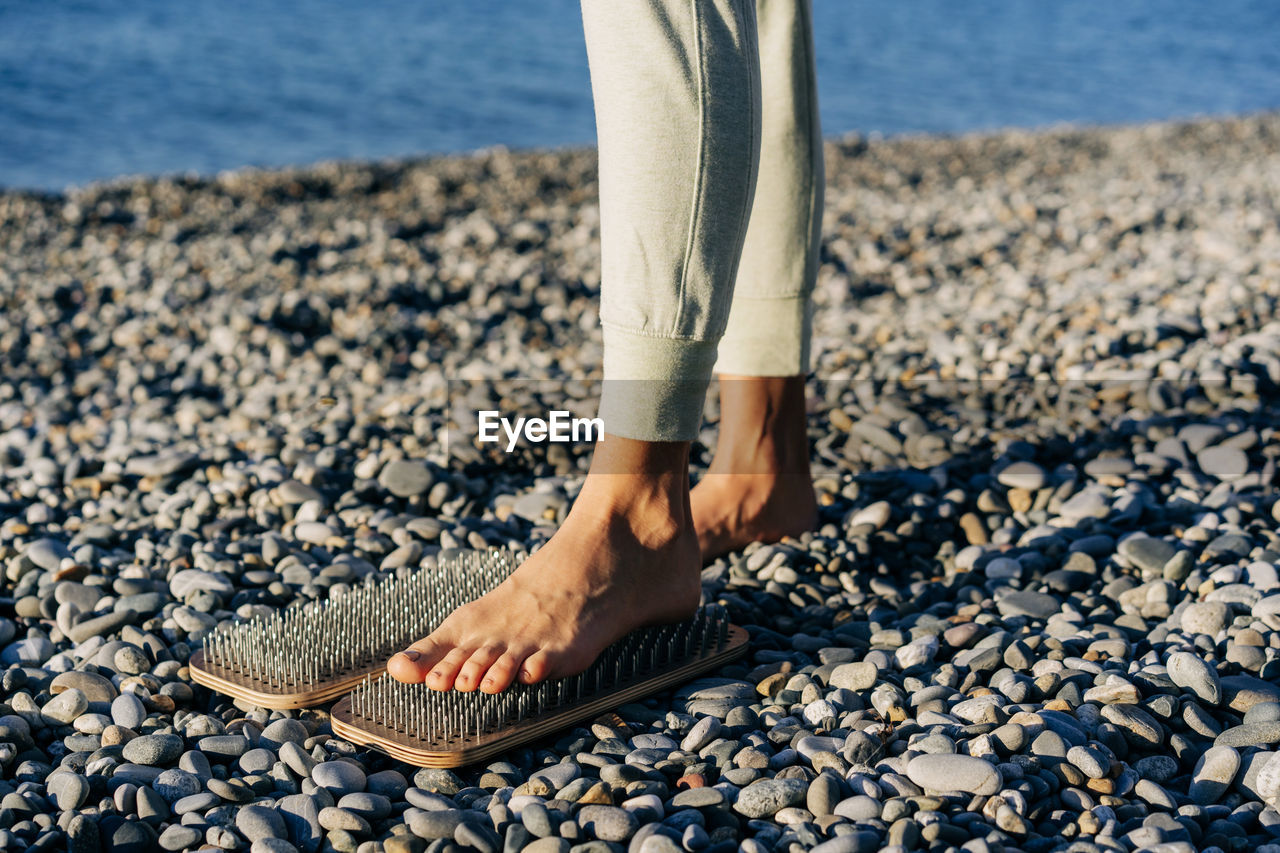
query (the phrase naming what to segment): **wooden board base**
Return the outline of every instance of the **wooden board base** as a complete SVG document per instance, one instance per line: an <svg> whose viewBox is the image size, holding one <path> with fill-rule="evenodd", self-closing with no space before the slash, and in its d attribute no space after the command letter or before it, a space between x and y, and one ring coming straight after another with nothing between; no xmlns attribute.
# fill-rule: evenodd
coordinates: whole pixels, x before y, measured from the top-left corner
<svg viewBox="0 0 1280 853"><path fill-rule="evenodd" d="M380 662L341 673L333 680L311 690L291 692L281 690L269 684L245 677L240 673L206 665L204 650L196 650L190 657L189 664L192 680L213 690L264 708L286 710L312 707L325 704L346 694L361 684L367 675L377 678L385 674L385 665Z"/></svg>
<svg viewBox="0 0 1280 853"><path fill-rule="evenodd" d="M610 709L684 682L737 658L745 653L749 637L745 630L737 626L728 626L728 641L723 648L713 653L690 660L672 669L624 686L617 690L545 715L530 717L512 725L465 741L454 738L445 743L432 743L409 737L406 733L356 717L352 712L350 695L335 704L331 712L331 723L335 734L354 743L374 748L394 758L416 766L440 768L455 767L482 761L518 746L579 722L596 717Z"/></svg>

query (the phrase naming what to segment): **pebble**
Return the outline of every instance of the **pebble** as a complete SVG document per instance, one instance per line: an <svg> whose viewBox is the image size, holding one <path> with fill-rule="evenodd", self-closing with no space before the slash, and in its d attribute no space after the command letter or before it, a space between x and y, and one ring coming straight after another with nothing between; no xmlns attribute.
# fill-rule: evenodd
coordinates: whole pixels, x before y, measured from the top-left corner
<svg viewBox="0 0 1280 853"><path fill-rule="evenodd" d="M124 745L123 756L128 762L144 765L161 766L175 762L184 750L184 744L181 737L171 734L152 734L140 736L131 740Z"/></svg>
<svg viewBox="0 0 1280 853"><path fill-rule="evenodd" d="M1060 611L1062 605L1059 600L1050 595L1033 591L1021 590L1005 596L997 601L997 607L1003 616L1026 616L1036 619L1044 620Z"/></svg>
<svg viewBox="0 0 1280 853"><path fill-rule="evenodd" d="M998 482L1005 486L1033 491L1043 488L1048 483L1048 476L1044 469L1032 462L1020 461L1011 464L1001 470L997 476Z"/></svg>
<svg viewBox="0 0 1280 853"><path fill-rule="evenodd" d="M583 807L576 815L577 823L586 831L600 840L610 842L622 842L630 838L638 827L638 821L631 812L614 806L600 805L589 805Z"/></svg>
<svg viewBox="0 0 1280 853"><path fill-rule="evenodd" d="M378 477L379 484L398 497L406 498L418 496L428 491L434 482L433 476L424 463L416 460L401 459L392 461L384 466Z"/></svg>
<svg viewBox="0 0 1280 853"><path fill-rule="evenodd" d="M867 662L853 662L840 665L834 668L829 677L829 682L832 687L845 689L857 692L869 689L874 686L879 675L879 671L875 664Z"/></svg>
<svg viewBox="0 0 1280 853"><path fill-rule="evenodd" d="M1205 806L1217 802L1232 784L1241 764L1240 755L1236 749L1223 745L1215 745L1209 749L1200 757L1195 766L1189 791L1190 798L1198 805Z"/></svg>
<svg viewBox="0 0 1280 853"><path fill-rule="evenodd" d="M237 759L244 755L250 748L250 741L242 735L214 735L201 738L197 744L200 751L216 759L225 761Z"/></svg>
<svg viewBox="0 0 1280 853"><path fill-rule="evenodd" d="M84 803L90 792L89 782L81 774L66 772L55 772L46 782L48 792L53 798L59 810L64 812L76 810Z"/></svg>
<svg viewBox="0 0 1280 853"><path fill-rule="evenodd" d="M1220 746L1240 748L1267 745L1280 743L1280 721L1246 723L1226 729L1215 738L1215 746Z"/></svg>
<svg viewBox="0 0 1280 853"><path fill-rule="evenodd" d="M1219 445L1203 449L1196 454L1196 462L1205 474L1223 480L1234 480L1243 476L1248 470L1249 465L1248 458L1244 451L1235 447Z"/></svg>
<svg viewBox="0 0 1280 853"><path fill-rule="evenodd" d="M367 835L371 831L369 823L362 817L354 812L344 808L336 807L325 807L319 812L318 819L321 826L327 830L341 830L361 835Z"/></svg>
<svg viewBox="0 0 1280 853"><path fill-rule="evenodd" d="M296 719L288 718L283 718L272 722L263 729L258 738L258 744L262 747L278 752L283 744L287 742L300 745L304 743L309 735L305 726Z"/></svg>
<svg viewBox="0 0 1280 853"><path fill-rule="evenodd" d="M914 783L927 790L943 792L960 791L978 795L991 795L1000 790L1003 780L999 768L979 758L954 754L925 754L911 759L906 766L906 775Z"/></svg>
<svg viewBox="0 0 1280 853"><path fill-rule="evenodd" d="M310 777L312 770L318 765L313 756L301 748L299 744L289 741L282 743L278 749L279 758L295 773L304 778Z"/></svg>
<svg viewBox="0 0 1280 853"><path fill-rule="evenodd" d="M168 804L174 804L184 799L200 792L201 784L200 779L192 773L176 768L170 768L157 773L151 783L153 789Z"/></svg>
<svg viewBox="0 0 1280 853"><path fill-rule="evenodd" d="M83 692L75 688L71 688L55 696L41 708L40 713L45 722L51 725L70 724L77 718L88 710L89 702Z"/></svg>
<svg viewBox="0 0 1280 853"><path fill-rule="evenodd" d="M741 790L733 807L740 814L753 819L768 817L773 815L782 809L803 803L807 795L808 785L801 779L765 779L754 782Z"/></svg>
<svg viewBox="0 0 1280 853"><path fill-rule="evenodd" d="M33 541L29 544L24 552L24 556L38 567L53 573L59 569L62 560L70 558L70 552L64 544L54 539L45 537Z"/></svg>
<svg viewBox="0 0 1280 853"><path fill-rule="evenodd" d="M314 796L303 794L292 794L279 799L279 813L285 824L289 840L300 849L306 851L314 851L318 849L323 839L324 831L318 820L320 808Z"/></svg>
<svg viewBox="0 0 1280 853"><path fill-rule="evenodd" d="M338 796L364 790L366 779L364 771L354 764L346 761L327 761L316 765L311 772L311 777L317 785L330 791Z"/></svg>
<svg viewBox="0 0 1280 853"><path fill-rule="evenodd" d="M1220 703L1222 696L1221 684L1217 672L1199 657L1188 652L1177 652L1170 655L1167 664L1167 668L1170 679L1178 686L1189 690L1198 697L1211 705L1216 705Z"/></svg>
<svg viewBox="0 0 1280 853"><path fill-rule="evenodd" d="M167 851L179 851L196 846L203 838L202 833L195 828L178 824L170 824L160 835L157 842L161 848Z"/></svg>
<svg viewBox="0 0 1280 853"><path fill-rule="evenodd" d="M1181 627L1183 631L1192 634L1205 634L1211 636L1215 636L1225 628L1230 618L1229 608L1221 602L1196 602L1187 606L1181 616Z"/></svg>
<svg viewBox="0 0 1280 853"><path fill-rule="evenodd" d="M78 690L89 703L111 703L119 693L110 680L98 674L85 671L74 670L57 675L50 684L50 692L57 694L63 691L73 689Z"/></svg>
<svg viewBox="0 0 1280 853"><path fill-rule="evenodd" d="M1145 572L1156 574L1162 573L1165 565L1174 557L1176 550L1174 546L1166 541L1143 534L1128 537L1120 542L1118 548L1119 553Z"/></svg>

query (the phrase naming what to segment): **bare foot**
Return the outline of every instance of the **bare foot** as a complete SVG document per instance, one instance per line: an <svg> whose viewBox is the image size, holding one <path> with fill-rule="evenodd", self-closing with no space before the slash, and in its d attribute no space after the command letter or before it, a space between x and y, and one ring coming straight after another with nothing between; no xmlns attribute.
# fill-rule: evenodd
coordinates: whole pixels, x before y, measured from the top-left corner
<svg viewBox="0 0 1280 853"><path fill-rule="evenodd" d="M561 529L491 593L454 611L431 635L389 659L388 674L400 681L425 684L437 690L500 692L516 680L529 684L586 670L604 648L637 626L684 620L696 610L700 597L700 558L688 503L687 443L647 443L607 436L597 449L592 469L643 472L590 474Z"/></svg>
<svg viewBox="0 0 1280 853"><path fill-rule="evenodd" d="M721 415L715 456L708 471L691 494L692 514L704 563L756 541L772 542L813 529L819 517L810 474L803 377L721 377Z"/></svg>
<svg viewBox="0 0 1280 853"><path fill-rule="evenodd" d="M703 562L708 562L719 556L745 547L752 542L775 542L787 537L797 536L817 526L818 510L811 480L808 474L719 474L709 471L691 493L692 512Z"/></svg>

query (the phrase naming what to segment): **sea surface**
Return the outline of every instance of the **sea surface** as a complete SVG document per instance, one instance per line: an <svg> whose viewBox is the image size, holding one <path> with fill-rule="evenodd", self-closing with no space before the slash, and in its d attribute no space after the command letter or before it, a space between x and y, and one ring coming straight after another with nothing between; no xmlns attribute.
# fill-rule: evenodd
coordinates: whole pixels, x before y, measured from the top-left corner
<svg viewBox="0 0 1280 853"><path fill-rule="evenodd" d="M578 4L575 0L267 0L0 0L0 186L54 189L129 173L208 173L247 165L266 166L463 151L499 144L520 147L591 144L595 136ZM825 134L955 132L1016 126L1120 123L1280 109L1280 4L1270 0L1248 2L1071 0L965 0L813 0L821 108Z"/></svg>

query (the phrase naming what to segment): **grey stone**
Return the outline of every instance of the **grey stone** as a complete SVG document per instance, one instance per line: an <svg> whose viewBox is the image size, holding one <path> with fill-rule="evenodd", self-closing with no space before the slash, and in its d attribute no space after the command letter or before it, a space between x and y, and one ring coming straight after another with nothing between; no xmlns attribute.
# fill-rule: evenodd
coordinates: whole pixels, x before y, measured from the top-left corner
<svg viewBox="0 0 1280 853"><path fill-rule="evenodd" d="M204 812L217 806L221 799L211 792L203 791L181 798L172 804L173 813L180 815L193 812Z"/></svg>
<svg viewBox="0 0 1280 853"><path fill-rule="evenodd" d="M1248 472L1249 464L1247 454L1237 447L1216 445L1200 450L1196 455L1196 461L1202 471L1207 474L1221 480L1233 480L1241 477Z"/></svg>
<svg viewBox="0 0 1280 853"><path fill-rule="evenodd" d="M1215 746L1240 748L1261 746L1280 743L1280 722L1260 722L1243 724L1225 730L1214 740Z"/></svg>
<svg viewBox="0 0 1280 853"><path fill-rule="evenodd" d="M1241 765L1241 759L1237 750L1228 746L1215 745L1201 756L1194 769L1189 795L1194 802L1202 806L1217 802L1232 784Z"/></svg>
<svg viewBox="0 0 1280 853"><path fill-rule="evenodd" d="M324 836L324 831L318 820L320 807L315 796L304 794L294 794L283 797L279 802L279 812L285 823L290 841L300 849L306 851L314 851L319 848Z"/></svg>
<svg viewBox="0 0 1280 853"><path fill-rule="evenodd" d="M197 846L203 839L203 834L198 830L192 827L179 824L170 824L160 835L158 841L159 846L167 851L178 851Z"/></svg>
<svg viewBox="0 0 1280 853"><path fill-rule="evenodd" d="M583 807L576 815L577 822L586 831L600 840L620 842L629 839L638 827L638 821L631 813L615 806L597 805L589 805Z"/></svg>
<svg viewBox="0 0 1280 853"><path fill-rule="evenodd" d="M1226 627L1230 619L1230 610L1228 606L1220 602L1196 602L1187 606L1182 613L1181 620L1181 627L1184 632L1191 634L1205 634L1211 636L1215 636Z"/></svg>
<svg viewBox="0 0 1280 853"><path fill-rule="evenodd" d="M1119 543L1118 552L1144 572L1158 575L1162 575L1165 564L1175 555L1176 548L1166 541L1142 534L1126 537Z"/></svg>
<svg viewBox="0 0 1280 853"><path fill-rule="evenodd" d="M806 807L816 818L832 814L840 801L840 781L832 772L822 772L810 783L806 798Z"/></svg>
<svg viewBox="0 0 1280 853"><path fill-rule="evenodd" d="M906 775L914 783L925 789L939 792L958 791L981 795L990 795L999 791L1004 782L999 768L979 758L956 754L924 754L911 759L906 768Z"/></svg>
<svg viewBox="0 0 1280 853"><path fill-rule="evenodd" d="M138 614L131 609L123 608L101 615L82 620L74 625L68 635L75 644L82 644L95 637L108 635L137 620Z"/></svg>
<svg viewBox="0 0 1280 853"><path fill-rule="evenodd" d="M781 809L803 803L806 797L808 788L807 783L799 779L765 779L753 783L741 790L733 807L735 811L749 818L759 818L770 817Z"/></svg>
<svg viewBox="0 0 1280 853"><path fill-rule="evenodd" d="M671 799L672 808L705 808L719 805L725 801L724 793L716 788L706 787L692 788L677 792Z"/></svg>
<svg viewBox="0 0 1280 853"><path fill-rule="evenodd" d="M88 702L111 703L119 693L109 679L97 674L80 670L73 670L68 672L61 673L54 678L50 686L50 692L57 694L65 690L73 688L80 691Z"/></svg>
<svg viewBox="0 0 1280 853"><path fill-rule="evenodd" d="M388 816L392 810L392 803L386 796L364 792L356 792L343 795L336 805L341 808L352 812L369 821L380 820Z"/></svg>
<svg viewBox="0 0 1280 853"><path fill-rule="evenodd" d="M1084 746L1073 746L1066 752L1066 759L1088 777L1096 779L1103 778L1109 770L1110 763L1100 750Z"/></svg>
<svg viewBox="0 0 1280 853"><path fill-rule="evenodd" d="M1062 604L1059 600L1048 594L1025 590L1019 590L1002 597L997 603L997 608L1002 616L1027 616L1035 619L1044 620L1057 613L1061 610Z"/></svg>
<svg viewBox="0 0 1280 853"><path fill-rule="evenodd" d="M324 762L316 765L311 772L311 778L319 786L327 789L338 796L364 790L366 777L363 770L351 762L336 760Z"/></svg>
<svg viewBox="0 0 1280 853"><path fill-rule="evenodd" d="M39 666L44 664L53 654L54 650L53 644L46 637L33 637L14 642L6 647L0 655L0 662L7 666L18 664Z"/></svg>
<svg viewBox="0 0 1280 853"><path fill-rule="evenodd" d="M680 748L686 751L696 752L718 737L723 727L718 719L714 717L708 716L698 720L681 741Z"/></svg>
<svg viewBox="0 0 1280 853"><path fill-rule="evenodd" d="M201 738L197 744L199 750L207 755L226 761L237 759L245 754L250 749L250 741L242 735L215 735Z"/></svg>
<svg viewBox="0 0 1280 853"><path fill-rule="evenodd" d="M89 794L90 788L87 780L80 774L60 771L53 774L46 780L47 791L51 795L60 811L72 811L79 808L85 801Z"/></svg>
<svg viewBox="0 0 1280 853"><path fill-rule="evenodd" d="M1220 678L1225 703L1233 710L1240 712L1246 712L1255 705L1266 702L1280 702L1280 686L1256 677L1245 675L1235 675Z"/></svg>
<svg viewBox="0 0 1280 853"><path fill-rule="evenodd" d="M1124 704L1110 704L1102 707L1101 712L1102 718L1119 728L1124 738L1130 745L1140 748L1150 749L1160 747L1163 742L1163 731L1159 723L1146 712L1134 705Z"/></svg>
<svg viewBox="0 0 1280 853"><path fill-rule="evenodd" d="M1013 488L1019 488L1034 491L1044 487L1048 481L1048 476L1044 469L1035 463L1027 461L1017 461L1002 469L997 476L997 480L1003 485Z"/></svg>
<svg viewBox="0 0 1280 853"><path fill-rule="evenodd" d="M201 791L202 785L198 777L191 773L177 768L169 768L159 773L151 784L155 791L167 804L174 804Z"/></svg>
<svg viewBox="0 0 1280 853"><path fill-rule="evenodd" d="M386 463L378 477L378 483L394 495L407 498L426 493L434 483L434 477L424 462L416 460L400 459Z"/></svg>
<svg viewBox="0 0 1280 853"><path fill-rule="evenodd" d="M451 797L464 787L463 782L452 771L442 768L424 768L416 772L413 781L415 786L426 791Z"/></svg>
<svg viewBox="0 0 1280 853"><path fill-rule="evenodd" d="M301 746L309 736L307 729L300 721L290 718L281 718L270 723L261 733L258 740L260 746L277 752L284 743L291 742Z"/></svg>
<svg viewBox="0 0 1280 853"><path fill-rule="evenodd" d="M874 686L879 675L879 671L875 664L868 662L855 662L838 665L831 673L829 681L831 687L858 691L867 690Z"/></svg>
<svg viewBox="0 0 1280 853"><path fill-rule="evenodd" d="M569 853L571 846L570 842L566 839L558 837L543 837L536 838L523 848L523 853Z"/></svg>
<svg viewBox="0 0 1280 853"><path fill-rule="evenodd" d="M857 795L841 801L834 807L833 814L843 817L855 822L878 819L882 813L883 805L879 800L867 795Z"/></svg>
<svg viewBox="0 0 1280 853"><path fill-rule="evenodd" d="M408 782L400 772L393 770L386 770L369 774L366 780L366 791L384 797L390 800L401 799L408 787Z"/></svg>
<svg viewBox="0 0 1280 853"><path fill-rule="evenodd" d="M280 746L278 751L280 759L294 772L305 778L309 777L312 771L318 762L297 743L285 742Z"/></svg>
<svg viewBox="0 0 1280 853"><path fill-rule="evenodd" d="M151 734L139 736L124 745L123 755L126 760L137 764L159 766L173 763L184 751L183 738L174 734Z"/></svg>
<svg viewBox="0 0 1280 853"><path fill-rule="evenodd" d="M202 591L225 597L229 597L235 594L235 586L228 576L218 572L212 572L195 569L186 569L178 572L169 580L170 593L179 601L184 601L195 592Z"/></svg>
<svg viewBox="0 0 1280 853"><path fill-rule="evenodd" d="M250 847L249 853L299 853L299 848L285 839L265 838L253 842Z"/></svg>
<svg viewBox="0 0 1280 853"><path fill-rule="evenodd" d="M319 813L318 818L321 826L327 830L341 830L361 835L368 835L372 831L367 820L354 812L343 807L324 807Z"/></svg>
<svg viewBox="0 0 1280 853"><path fill-rule="evenodd" d="M78 689L73 688L64 691L55 696L40 709L41 717L50 725L63 725L70 724L78 717L87 712L89 703L83 692Z"/></svg>
<svg viewBox="0 0 1280 853"><path fill-rule="evenodd" d="M41 569L51 572L56 572L60 567L61 561L72 556L64 544L48 537L34 540L25 549L24 556Z"/></svg>
<svg viewBox="0 0 1280 853"><path fill-rule="evenodd" d="M1167 668L1170 679L1178 686L1187 689L1211 705L1217 705L1221 702L1222 694L1221 684L1217 672L1201 658L1188 652L1177 652L1169 656Z"/></svg>
<svg viewBox="0 0 1280 853"><path fill-rule="evenodd" d="M457 827L464 817L461 811L454 809L434 811L424 811L409 817L408 824L413 834L421 838L429 840L444 838L452 838Z"/></svg>

